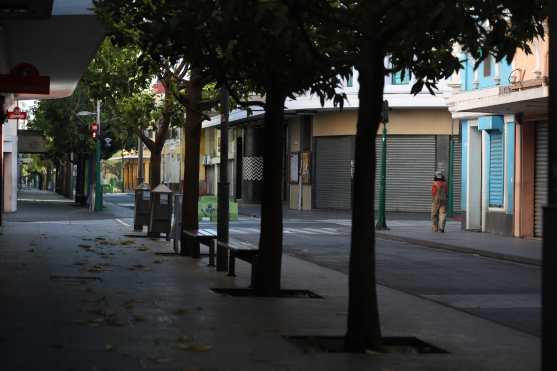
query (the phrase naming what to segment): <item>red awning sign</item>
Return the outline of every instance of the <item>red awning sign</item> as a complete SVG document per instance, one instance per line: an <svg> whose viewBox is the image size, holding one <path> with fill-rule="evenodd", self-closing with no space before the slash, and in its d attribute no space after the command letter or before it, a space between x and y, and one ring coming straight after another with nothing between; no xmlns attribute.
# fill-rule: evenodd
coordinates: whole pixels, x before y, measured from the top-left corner
<svg viewBox="0 0 557 371"><path fill-rule="evenodd" d="M10 119L15 119L26 120L27 118L27 112L23 112L19 107L16 107L12 110L14 111L8 111L7 114L7 118Z"/></svg>

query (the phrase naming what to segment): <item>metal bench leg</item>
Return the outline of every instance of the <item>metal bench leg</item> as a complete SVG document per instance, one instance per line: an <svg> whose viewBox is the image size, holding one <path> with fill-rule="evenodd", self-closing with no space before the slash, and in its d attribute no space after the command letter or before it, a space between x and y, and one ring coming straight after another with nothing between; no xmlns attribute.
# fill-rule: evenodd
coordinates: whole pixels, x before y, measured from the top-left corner
<svg viewBox="0 0 557 371"><path fill-rule="evenodd" d="M235 258L234 253L231 249L229 252L229 263L228 276L235 276Z"/></svg>
<svg viewBox="0 0 557 371"><path fill-rule="evenodd" d="M213 267L215 266L215 247L216 241L211 241L209 244L209 262L208 266Z"/></svg>
<svg viewBox="0 0 557 371"><path fill-rule="evenodd" d="M251 264L251 271L250 284L250 288L255 288L255 277L256 273L257 257L254 257Z"/></svg>

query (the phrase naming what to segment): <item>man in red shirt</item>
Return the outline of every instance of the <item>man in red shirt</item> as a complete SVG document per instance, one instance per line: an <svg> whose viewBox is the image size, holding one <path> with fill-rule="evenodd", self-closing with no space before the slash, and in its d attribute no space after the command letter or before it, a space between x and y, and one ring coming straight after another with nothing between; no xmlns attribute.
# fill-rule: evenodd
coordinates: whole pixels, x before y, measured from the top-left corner
<svg viewBox="0 0 557 371"><path fill-rule="evenodd" d="M439 171L435 173L434 180L432 186L432 210L431 214L432 222L432 228L434 232L444 232L446 221L446 211L447 203L448 195L447 197L448 190L446 182L444 176L442 172Z"/></svg>

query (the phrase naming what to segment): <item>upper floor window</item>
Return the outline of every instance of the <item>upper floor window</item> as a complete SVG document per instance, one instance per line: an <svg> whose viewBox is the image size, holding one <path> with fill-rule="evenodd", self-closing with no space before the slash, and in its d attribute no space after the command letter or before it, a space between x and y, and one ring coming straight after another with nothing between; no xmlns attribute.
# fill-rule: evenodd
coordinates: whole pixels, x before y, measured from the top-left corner
<svg viewBox="0 0 557 371"><path fill-rule="evenodd" d="M409 71L408 70L404 70L404 74L402 70L400 71L394 72L391 76L391 81L392 85L406 85L410 83L411 75Z"/></svg>
<svg viewBox="0 0 557 371"><path fill-rule="evenodd" d="M350 74L347 79L346 82L346 87L353 87L353 74Z"/></svg>

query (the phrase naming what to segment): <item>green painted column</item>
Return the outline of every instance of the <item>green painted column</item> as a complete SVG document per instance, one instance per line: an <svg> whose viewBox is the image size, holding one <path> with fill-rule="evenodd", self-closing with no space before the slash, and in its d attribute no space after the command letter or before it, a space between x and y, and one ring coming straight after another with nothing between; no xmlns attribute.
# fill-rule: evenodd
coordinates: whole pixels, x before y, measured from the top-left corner
<svg viewBox="0 0 557 371"><path fill-rule="evenodd" d="M454 184L453 176L454 174L454 137L455 136L451 135L449 143L449 154L448 177L448 194L447 213L447 217L454 217L454 190L453 192Z"/></svg>
<svg viewBox="0 0 557 371"><path fill-rule="evenodd" d="M388 230L386 223L385 208L386 210L386 179L387 157L387 127L386 123L383 124L382 141L381 155L380 178L379 203L379 208L377 218L376 226L376 230Z"/></svg>
<svg viewBox="0 0 557 371"><path fill-rule="evenodd" d="M100 100L97 100L97 133L96 142L95 165L96 165L95 172L95 204L94 211L102 211L103 207L103 194L101 176L101 144L100 140L101 133L100 110Z"/></svg>

